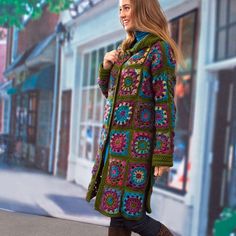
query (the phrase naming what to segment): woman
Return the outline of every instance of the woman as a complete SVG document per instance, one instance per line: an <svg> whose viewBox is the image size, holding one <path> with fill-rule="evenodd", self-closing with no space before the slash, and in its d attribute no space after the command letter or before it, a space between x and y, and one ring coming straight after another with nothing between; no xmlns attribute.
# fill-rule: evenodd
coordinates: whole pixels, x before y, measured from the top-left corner
<svg viewBox="0 0 236 236"><path fill-rule="evenodd" d="M174 88L176 80L175 72L176 66L176 59L182 60L181 53L170 36L166 19L157 0L120 0L120 21L128 36L117 49L106 53L99 69L98 83L106 100L102 130L101 130L99 147L92 172L92 177L88 189L86 200L89 201L96 196L95 209L107 216L111 217L109 235L131 235L132 231L144 236L172 235L166 226L150 217L145 212L151 213L150 200L155 177L160 176L173 165L174 134L176 108L174 101Z"/></svg>

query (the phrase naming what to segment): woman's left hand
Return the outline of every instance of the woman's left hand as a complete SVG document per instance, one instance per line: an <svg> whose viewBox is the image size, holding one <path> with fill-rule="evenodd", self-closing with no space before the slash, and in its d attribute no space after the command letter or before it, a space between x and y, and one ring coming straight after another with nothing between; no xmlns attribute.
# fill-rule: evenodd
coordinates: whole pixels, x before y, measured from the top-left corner
<svg viewBox="0 0 236 236"><path fill-rule="evenodd" d="M160 177L164 172L168 172L170 168L171 167L165 166L156 166L154 172L154 176L156 177Z"/></svg>

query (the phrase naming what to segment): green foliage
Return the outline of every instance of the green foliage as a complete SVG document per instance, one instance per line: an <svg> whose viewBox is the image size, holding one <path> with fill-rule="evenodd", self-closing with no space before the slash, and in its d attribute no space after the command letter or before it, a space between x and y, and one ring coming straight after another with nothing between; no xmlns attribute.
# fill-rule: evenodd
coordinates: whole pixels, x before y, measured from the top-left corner
<svg viewBox="0 0 236 236"><path fill-rule="evenodd" d="M24 17L30 16L33 19L37 19L41 17L43 5L48 5L48 9L52 12L58 14L63 10L68 9L70 4L73 0L0 0L0 26L7 28L14 26L18 27L18 28L22 27Z"/></svg>

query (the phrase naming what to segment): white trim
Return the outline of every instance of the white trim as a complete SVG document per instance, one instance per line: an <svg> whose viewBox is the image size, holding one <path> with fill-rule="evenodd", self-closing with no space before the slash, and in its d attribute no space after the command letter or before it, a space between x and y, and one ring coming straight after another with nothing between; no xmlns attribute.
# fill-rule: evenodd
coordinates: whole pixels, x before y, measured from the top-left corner
<svg viewBox="0 0 236 236"><path fill-rule="evenodd" d="M236 57L235 57L231 59L222 60L224 61L214 62L209 64L205 66L205 69L209 71L213 71L211 72L227 69L232 69L236 68Z"/></svg>
<svg viewBox="0 0 236 236"><path fill-rule="evenodd" d="M201 1L199 0L191 0L193 1L188 0L180 4L174 5L169 6L167 9L163 9L165 10L165 15L167 16L168 20L171 20L189 12L195 9L199 8L200 4L201 6Z"/></svg>

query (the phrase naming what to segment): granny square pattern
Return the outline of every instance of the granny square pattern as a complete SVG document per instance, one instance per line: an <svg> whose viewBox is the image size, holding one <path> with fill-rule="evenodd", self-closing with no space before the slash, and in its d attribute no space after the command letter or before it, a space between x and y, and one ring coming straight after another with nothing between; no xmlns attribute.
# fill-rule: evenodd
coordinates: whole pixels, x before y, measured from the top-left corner
<svg viewBox="0 0 236 236"><path fill-rule="evenodd" d="M139 158L143 159L147 158L150 154L151 144L150 146L151 140L151 134L147 132L137 132L137 131L133 133L133 135L131 143L131 157L135 159L139 159Z"/></svg>
<svg viewBox="0 0 236 236"><path fill-rule="evenodd" d="M168 131L164 130L166 131L157 131L156 134L156 143L154 151L154 154L161 154L159 155L167 154L171 154L173 151L173 136L172 138L173 133L171 131L167 130Z"/></svg>
<svg viewBox="0 0 236 236"><path fill-rule="evenodd" d="M113 130L111 131L110 142L110 154L113 155L125 156L128 155L128 148L130 137L130 133L129 131L125 131Z"/></svg>
<svg viewBox="0 0 236 236"><path fill-rule="evenodd" d="M119 95L122 96L129 96L136 95L138 90L138 88L140 81L140 70L142 69L134 68L127 68L121 71L120 86Z"/></svg>
<svg viewBox="0 0 236 236"><path fill-rule="evenodd" d="M128 173L128 181L126 186L130 187L131 189L136 190L144 189L146 186L148 178L148 174L150 170L149 169L149 165L145 163L135 164L137 163L131 163L129 164Z"/></svg>
<svg viewBox="0 0 236 236"><path fill-rule="evenodd" d="M162 104L155 105L155 123L157 128L168 128L169 124L169 118L168 120L169 114L169 108L168 104L164 103Z"/></svg>
<svg viewBox="0 0 236 236"><path fill-rule="evenodd" d="M114 114L113 125L116 126L130 126L130 121L133 114L134 108L134 104L133 102L125 101L121 101L116 103L118 104L115 106Z"/></svg>
<svg viewBox="0 0 236 236"><path fill-rule="evenodd" d="M155 91L154 97L156 102L160 102L167 101L168 99L168 76L166 72L164 72L159 75L160 76L155 76L152 81L153 87L153 91Z"/></svg>
<svg viewBox="0 0 236 236"><path fill-rule="evenodd" d="M152 92L152 87L150 73L147 72L149 71L143 70L142 76L141 89L139 91L139 96L145 98L151 98L153 93Z"/></svg>
<svg viewBox="0 0 236 236"><path fill-rule="evenodd" d="M103 192L101 201L100 208L101 210L112 215L117 214L119 211L120 206L121 192L120 190L113 188L106 187Z"/></svg>
<svg viewBox="0 0 236 236"><path fill-rule="evenodd" d="M142 210L144 203L144 194L137 192L127 191L127 190L124 192L122 204L121 211L124 215L125 216L129 218L137 218L141 216L142 214Z"/></svg>
<svg viewBox="0 0 236 236"><path fill-rule="evenodd" d="M135 120L134 118L135 123L135 127L140 127L140 129L148 129L153 128L154 115L153 104L149 102L144 103L140 102L137 107L136 109L135 116Z"/></svg>
<svg viewBox="0 0 236 236"><path fill-rule="evenodd" d="M109 160L108 174L106 180L107 183L111 185L118 186L122 186L123 181L125 172L126 162L126 161L119 160L114 158L113 158Z"/></svg>

